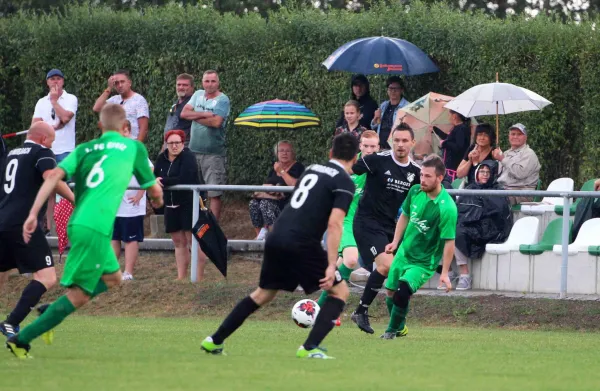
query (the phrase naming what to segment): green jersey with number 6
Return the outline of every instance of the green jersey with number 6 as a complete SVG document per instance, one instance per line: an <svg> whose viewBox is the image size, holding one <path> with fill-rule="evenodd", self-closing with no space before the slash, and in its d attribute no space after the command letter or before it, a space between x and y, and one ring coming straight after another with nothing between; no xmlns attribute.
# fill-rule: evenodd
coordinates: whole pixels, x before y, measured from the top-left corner
<svg viewBox="0 0 600 391"><path fill-rule="evenodd" d="M63 170L68 178L72 178L75 183L75 208L68 226L75 225L84 226L108 236L112 235L115 218L125 192L133 174L143 190L151 186L157 181L148 164L148 154L146 148L141 142L124 137L120 133L113 131L107 131L99 138L80 145L58 165Z"/></svg>

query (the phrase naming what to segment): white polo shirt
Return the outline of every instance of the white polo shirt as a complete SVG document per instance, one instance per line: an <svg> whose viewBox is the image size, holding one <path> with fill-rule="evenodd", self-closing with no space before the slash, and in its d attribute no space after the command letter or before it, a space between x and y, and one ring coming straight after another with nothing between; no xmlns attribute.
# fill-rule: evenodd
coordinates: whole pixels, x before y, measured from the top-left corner
<svg viewBox="0 0 600 391"><path fill-rule="evenodd" d="M149 118L149 108L146 99L141 95L135 92L134 95L126 100L125 100L119 95L111 96L106 103L121 104L126 112L126 119L130 121L131 125L131 132L130 139L137 139L139 134L139 129L138 118L144 117Z"/></svg>
<svg viewBox="0 0 600 391"><path fill-rule="evenodd" d="M141 198L138 205L134 205L128 200L137 194L137 190L126 190L123 197L120 207L117 213L117 217L125 217L146 216L146 194ZM129 187L139 187L139 183L133 175L128 186ZM150 159L148 162L151 169L155 168L154 167Z"/></svg>
<svg viewBox="0 0 600 391"><path fill-rule="evenodd" d="M76 114L78 106L78 101L77 97L64 91L58 99L58 104L64 109L74 114L70 121L61 128L55 131L56 137L52 146L52 150L56 156L68 152L72 152L75 148L75 130ZM49 94L43 98L39 99L35 107L33 118L40 118L45 122L53 126L57 126L60 122L60 118L55 114L53 120L52 115L53 108L50 101Z"/></svg>

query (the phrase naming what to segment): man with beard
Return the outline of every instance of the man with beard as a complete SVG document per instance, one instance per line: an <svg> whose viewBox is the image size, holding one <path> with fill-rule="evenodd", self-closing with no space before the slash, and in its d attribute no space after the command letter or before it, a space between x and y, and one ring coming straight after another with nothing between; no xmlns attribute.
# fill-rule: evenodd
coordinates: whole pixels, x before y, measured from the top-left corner
<svg viewBox="0 0 600 391"><path fill-rule="evenodd" d="M181 113L186 104L189 102L194 92L194 79L192 75L184 73L177 76L176 81L176 88L177 100L174 102L169 111L164 130L165 136L168 131L176 129L183 130L185 135L185 139L184 146L189 148L190 132L192 121L181 118ZM164 143L161 152L166 148L166 143Z"/></svg>
<svg viewBox="0 0 600 391"><path fill-rule="evenodd" d="M392 150L361 157L353 167L354 174L361 175L366 173L367 177L363 195L360 201L353 225L354 234L359 253L367 270L371 270L373 262L377 264L376 269L370 275L359 304L351 318L362 331L371 334L375 333L370 325L368 317L368 308L381 288L388 273L393 260L393 255L385 251L386 246L393 241L398 211L412 185L420 183L420 167L410 160L409 154L415 143L413 130L406 123L402 123L393 130L392 137ZM388 307L391 311L392 304L389 300Z"/></svg>
<svg viewBox="0 0 600 391"><path fill-rule="evenodd" d="M445 175L445 167L440 157L432 156L424 161L420 173L420 184L411 188L402 206L402 214L397 223L393 241L385 247L386 254L391 254L398 249L393 261L386 284L388 298L392 299L393 305L387 330L380 338L391 339L407 336L406 318L410 297L434 275L441 258L443 261L440 284L445 286L447 292L452 288L448 274L450 265L454 256L457 219L457 208L451 197L441 184ZM398 250L401 238L403 242Z"/></svg>

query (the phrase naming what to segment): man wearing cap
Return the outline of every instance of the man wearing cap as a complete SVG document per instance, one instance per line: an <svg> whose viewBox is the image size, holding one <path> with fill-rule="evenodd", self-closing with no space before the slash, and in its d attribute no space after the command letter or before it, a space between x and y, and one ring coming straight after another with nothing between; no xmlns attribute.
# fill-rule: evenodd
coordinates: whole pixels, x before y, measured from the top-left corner
<svg viewBox="0 0 600 391"><path fill-rule="evenodd" d="M78 106L78 98L63 89L64 83L64 76L61 70L57 69L51 69L46 76L46 82L49 89L49 94L38 100L33 114L32 123L43 121L54 127L55 131L55 139L52 145L52 150L56 157L56 162L59 163L67 157L67 155L75 149L75 130L76 114ZM48 231L50 230L54 206L54 197L50 197L46 214Z"/></svg>
<svg viewBox="0 0 600 391"><path fill-rule="evenodd" d="M497 182L507 190L535 190L539 179L540 164L536 154L527 144L527 129L523 124L519 123L509 127L509 141L511 148L503 153L500 148L496 148L492 153L494 159L498 161L500 165L501 173ZM513 197L509 197L511 205L533 201L533 197Z"/></svg>

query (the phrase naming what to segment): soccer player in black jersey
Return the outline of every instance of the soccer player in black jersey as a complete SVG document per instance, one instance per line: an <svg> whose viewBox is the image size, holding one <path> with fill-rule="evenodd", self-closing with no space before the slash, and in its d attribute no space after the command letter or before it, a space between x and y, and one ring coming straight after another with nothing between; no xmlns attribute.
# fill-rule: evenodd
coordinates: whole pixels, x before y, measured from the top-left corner
<svg viewBox="0 0 600 391"><path fill-rule="evenodd" d="M301 358L329 358L319 345L334 326L335 321L343 310L349 293L348 287L336 268L339 244L342 232L343 221L354 195L355 186L349 175L358 151L358 140L348 132L334 138L330 161L325 164L315 164L310 166L298 180L289 202L275 223L272 232L267 238L264 251L264 258L260 275L259 287L251 294L238 303L214 334L203 341L200 347L208 353L222 354L224 340L229 336L254 312L274 298L279 290L294 291L300 284L307 295L321 289L328 291L328 297L321 309L305 343L299 348L296 355ZM322 249L320 240L327 229L327 252Z"/></svg>
<svg viewBox="0 0 600 391"><path fill-rule="evenodd" d="M55 156L50 148L55 137L55 132L52 126L44 122L36 122L29 130L26 141L20 146L7 153L1 170L0 191L0 288L8 277L8 271L15 268L21 273L33 273L33 278L23 291L20 300L4 322L0 322L0 330L7 338L18 332L20 324L39 301L42 295L57 282L52 253L39 223L28 245L23 240L23 226L40 187L51 170L57 166ZM74 195L66 184L62 181L57 187L57 193L74 203ZM41 220L45 215L45 209L38 214Z"/></svg>
<svg viewBox="0 0 600 391"><path fill-rule="evenodd" d="M414 133L408 124L401 123L392 131L392 150L361 157L353 167L354 173L359 175L366 173L367 179L354 221L353 228L358 250L360 255L368 270L372 269L372 263L376 262L376 269L370 274L358 307L353 313L351 317L361 330L370 334L374 333L368 318L368 308L381 288L391 266L394 255L385 253L385 246L393 241L395 229L395 219L402 204L411 186L420 183L420 169L418 165L409 159L410 150L415 146Z"/></svg>

